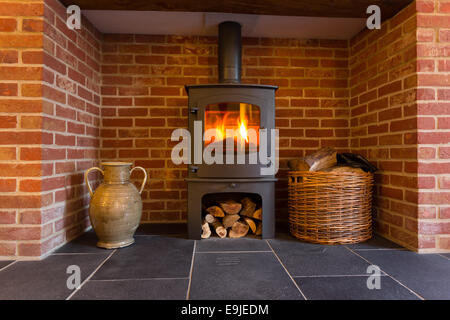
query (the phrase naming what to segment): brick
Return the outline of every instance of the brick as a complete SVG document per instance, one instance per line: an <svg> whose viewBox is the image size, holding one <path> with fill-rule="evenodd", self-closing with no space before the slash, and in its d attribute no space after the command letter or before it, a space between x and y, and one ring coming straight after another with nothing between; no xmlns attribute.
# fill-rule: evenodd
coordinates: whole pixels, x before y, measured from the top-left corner
<svg viewBox="0 0 450 320"><path fill-rule="evenodd" d="M418 135L418 143L423 144L446 144L450 143L450 132L419 132Z"/></svg>
<svg viewBox="0 0 450 320"><path fill-rule="evenodd" d="M16 128L17 124L17 117L15 116L8 116L4 115L6 116L0 116L0 128ZM1 88L1 84L0 86Z"/></svg>
<svg viewBox="0 0 450 320"><path fill-rule="evenodd" d="M420 234L429 235L442 234L446 234L450 233L450 222L442 222L438 223L434 222L429 222L419 221L418 231Z"/></svg>
<svg viewBox="0 0 450 320"><path fill-rule="evenodd" d="M23 48L41 48L43 44L43 36L39 34L36 35L32 34L3 34L0 38L0 47Z"/></svg>
<svg viewBox="0 0 450 320"><path fill-rule="evenodd" d="M103 126L108 127L131 127L134 120L130 119L120 118L122 119L103 119Z"/></svg>
<svg viewBox="0 0 450 320"><path fill-rule="evenodd" d="M0 160L16 160L16 148L14 147L1 147L0 150Z"/></svg>
<svg viewBox="0 0 450 320"><path fill-rule="evenodd" d="M0 192L12 192L16 191L16 179L0 179Z"/></svg>
<svg viewBox="0 0 450 320"><path fill-rule="evenodd" d="M0 66L0 80L42 80L42 67L16 67Z"/></svg>
<svg viewBox="0 0 450 320"><path fill-rule="evenodd" d="M402 88L402 82L400 81L395 81L395 82L388 84L379 88L378 90L378 94L380 97L386 95L390 94L394 92L400 91Z"/></svg>
<svg viewBox="0 0 450 320"><path fill-rule="evenodd" d="M0 16L42 16L44 13L44 3L22 3L6 2L2 2L0 9Z"/></svg>
<svg viewBox="0 0 450 320"><path fill-rule="evenodd" d="M25 208L39 208L42 206L46 206L51 204L52 198L52 194L46 196L34 195L24 196L26 195L10 195L12 196L2 195L0 197L0 208L16 208L20 209ZM10 229L9 231L4 229L0 227L0 239L4 240L8 237L10 238L7 240L20 240L14 238L14 235L11 235L10 232L11 230L14 234L14 230ZM21 233L22 230L19 230L19 233ZM26 240L25 238L21 240Z"/></svg>
<svg viewBox="0 0 450 320"><path fill-rule="evenodd" d="M14 50L0 50L0 61L2 64L17 63L18 61L18 51Z"/></svg>
<svg viewBox="0 0 450 320"><path fill-rule="evenodd" d="M21 88L21 92L22 96L29 97L41 97L43 93L42 85L40 84L22 84Z"/></svg>
<svg viewBox="0 0 450 320"><path fill-rule="evenodd" d="M421 74L418 79L418 85L421 86L450 86L450 75L446 74Z"/></svg>
<svg viewBox="0 0 450 320"><path fill-rule="evenodd" d="M12 32L16 30L17 26L17 21L14 19L0 18L0 32Z"/></svg>
<svg viewBox="0 0 450 320"><path fill-rule="evenodd" d="M407 119L395 121L392 121L390 124L390 130L391 132L404 131L413 130L417 128L417 120L414 118L410 118L412 119Z"/></svg>
<svg viewBox="0 0 450 320"><path fill-rule="evenodd" d="M43 24L43 20L33 19L23 19L22 24L22 31L31 32L42 32L44 29Z"/></svg>

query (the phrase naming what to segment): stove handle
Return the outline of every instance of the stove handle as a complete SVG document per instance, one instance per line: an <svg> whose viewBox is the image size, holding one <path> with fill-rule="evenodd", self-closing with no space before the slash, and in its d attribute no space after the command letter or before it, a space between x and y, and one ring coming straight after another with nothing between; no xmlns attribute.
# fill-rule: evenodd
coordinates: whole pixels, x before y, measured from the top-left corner
<svg viewBox="0 0 450 320"><path fill-rule="evenodd" d="M190 166L190 169L192 173L197 173L198 169L199 169L198 166Z"/></svg>

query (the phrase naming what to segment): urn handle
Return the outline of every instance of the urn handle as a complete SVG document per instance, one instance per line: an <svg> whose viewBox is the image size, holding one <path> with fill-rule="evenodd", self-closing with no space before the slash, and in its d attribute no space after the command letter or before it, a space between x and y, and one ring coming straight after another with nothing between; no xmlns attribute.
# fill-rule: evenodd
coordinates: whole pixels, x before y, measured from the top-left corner
<svg viewBox="0 0 450 320"><path fill-rule="evenodd" d="M139 192L141 194L143 190L147 180L147 173L145 169L141 167L138 166L133 168L130 171L130 176L131 174L135 169L139 169L143 171L144 173L144 179Z"/></svg>
<svg viewBox="0 0 450 320"><path fill-rule="evenodd" d="M102 174L103 175L104 175L104 171L97 167L93 167L89 169L85 172L85 182L87 186L91 197L93 196L93 192L91 187L89 183L88 175L91 171L96 170L100 171Z"/></svg>

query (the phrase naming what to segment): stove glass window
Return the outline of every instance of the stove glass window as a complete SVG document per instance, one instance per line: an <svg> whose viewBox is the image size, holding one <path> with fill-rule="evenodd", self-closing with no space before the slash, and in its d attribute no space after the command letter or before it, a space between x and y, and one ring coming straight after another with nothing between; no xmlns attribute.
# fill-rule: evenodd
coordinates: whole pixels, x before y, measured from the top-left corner
<svg viewBox="0 0 450 320"><path fill-rule="evenodd" d="M224 151L228 151L229 146L233 144L233 150L237 151L238 145L245 146L245 152L254 151L258 151L259 143L260 113L260 108L256 105L244 103L228 102L220 103L207 105L205 109L204 130L213 130L214 136L204 142L204 147L215 141L224 143L223 147ZM230 135L230 131L227 132L228 128L233 130L233 135ZM235 142L230 142L231 138Z"/></svg>

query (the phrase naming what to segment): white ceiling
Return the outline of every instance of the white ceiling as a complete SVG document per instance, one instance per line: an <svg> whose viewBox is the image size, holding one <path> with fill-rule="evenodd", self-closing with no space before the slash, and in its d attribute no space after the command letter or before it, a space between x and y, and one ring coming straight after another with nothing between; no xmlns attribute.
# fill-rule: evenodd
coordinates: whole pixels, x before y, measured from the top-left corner
<svg viewBox="0 0 450 320"><path fill-rule="evenodd" d="M142 34L198 35L216 36L219 23L228 20L239 22L242 26L242 36L247 37L295 38L302 39L349 39L365 27L365 19L355 18L301 17L262 15L216 13L182 12L145 11L87 10L83 10L83 14L103 33Z"/></svg>

